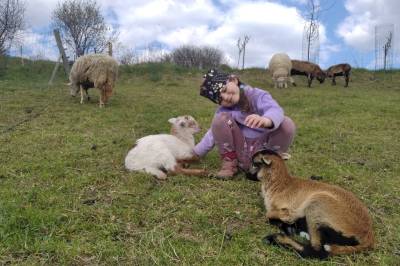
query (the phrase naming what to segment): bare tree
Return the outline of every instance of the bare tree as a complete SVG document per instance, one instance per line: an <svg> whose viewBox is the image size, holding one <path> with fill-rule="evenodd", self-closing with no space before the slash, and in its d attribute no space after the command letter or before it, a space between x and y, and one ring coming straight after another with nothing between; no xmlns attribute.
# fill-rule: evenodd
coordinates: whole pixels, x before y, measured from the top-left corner
<svg viewBox="0 0 400 266"><path fill-rule="evenodd" d="M319 24L320 6L320 2L316 0L309 0L308 2L306 18L308 19L304 27L303 40L303 58L304 60L317 63L319 56Z"/></svg>
<svg viewBox="0 0 400 266"><path fill-rule="evenodd" d="M239 37L237 44L238 49L239 53L238 64L237 63L237 68L239 68L240 62L240 57L243 52L242 61L242 69L244 69L245 55L246 46L250 38L249 36L245 35L243 41L241 41L241 37Z"/></svg>
<svg viewBox="0 0 400 266"><path fill-rule="evenodd" d="M24 23L25 3L20 0L0 0L0 55L4 55L11 45L18 32L23 29Z"/></svg>
<svg viewBox="0 0 400 266"><path fill-rule="evenodd" d="M238 59L237 68L239 69L240 64L241 54L243 50L242 44L241 41L241 37L239 37L238 40L237 44L238 50Z"/></svg>
<svg viewBox="0 0 400 266"><path fill-rule="evenodd" d="M100 11L100 7L95 0L65 0L63 3L59 2L58 5L52 14L53 25L60 30L62 37L67 45L71 48L73 52L77 57L90 52L102 52L106 49L109 42L113 42L116 40L117 36L116 32L111 30L111 28L107 25L103 16Z"/></svg>
<svg viewBox="0 0 400 266"><path fill-rule="evenodd" d="M392 40L393 32L389 32L389 34L383 48L384 52L384 65L383 69L386 71L388 60L388 56L391 51L392 45Z"/></svg>
<svg viewBox="0 0 400 266"><path fill-rule="evenodd" d="M138 59L138 55L135 53L134 49L128 47L119 42L115 44L115 58L123 65L131 65L137 63Z"/></svg>
<svg viewBox="0 0 400 266"><path fill-rule="evenodd" d="M248 42L250 39L250 37L246 35L245 34L244 39L242 45L243 52L242 65L242 69L244 69L245 57L246 46Z"/></svg>
<svg viewBox="0 0 400 266"><path fill-rule="evenodd" d="M306 22L304 26L303 39L303 60L318 63L319 57L320 48L319 43L319 33L320 17L321 13L327 11L333 7L336 2L332 0L332 2L325 0L323 4L323 0L307 0L307 7L305 13Z"/></svg>

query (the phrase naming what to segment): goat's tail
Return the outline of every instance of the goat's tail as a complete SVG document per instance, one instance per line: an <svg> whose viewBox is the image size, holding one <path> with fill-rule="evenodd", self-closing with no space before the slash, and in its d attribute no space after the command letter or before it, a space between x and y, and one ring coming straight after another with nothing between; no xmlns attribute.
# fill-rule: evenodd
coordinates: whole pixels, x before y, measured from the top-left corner
<svg viewBox="0 0 400 266"><path fill-rule="evenodd" d="M339 254L346 254L358 252L373 249L375 240L374 241L374 236L372 231L371 231L367 233L367 234L362 240L360 244L353 246L333 245L329 245L329 250L330 254L334 255Z"/></svg>

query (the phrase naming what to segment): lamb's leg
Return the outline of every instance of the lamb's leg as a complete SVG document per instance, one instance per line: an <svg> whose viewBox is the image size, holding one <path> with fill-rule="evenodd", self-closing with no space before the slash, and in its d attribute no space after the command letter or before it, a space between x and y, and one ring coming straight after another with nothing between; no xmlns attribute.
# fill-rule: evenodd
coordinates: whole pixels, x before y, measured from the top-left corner
<svg viewBox="0 0 400 266"><path fill-rule="evenodd" d="M100 105L99 103L100 108L104 107L105 103L104 105L105 94L105 90L102 88L100 88Z"/></svg>
<svg viewBox="0 0 400 266"><path fill-rule="evenodd" d="M201 159L196 155L191 156L193 157L183 159L179 159L178 158L177 163L182 165L191 163L199 161Z"/></svg>
<svg viewBox="0 0 400 266"><path fill-rule="evenodd" d="M294 240L290 237L282 233L276 233L278 234L273 234L266 236L263 240L263 242L267 244L280 245L293 249L298 252L301 257L316 258L323 259L325 258L330 254L322 248L318 250L316 250L309 244L302 244Z"/></svg>
<svg viewBox="0 0 400 266"><path fill-rule="evenodd" d="M276 226L285 234L289 236L293 235L298 234L302 237L306 238L308 241L310 238L308 232L307 225L305 217L303 217L296 220L293 224L289 224L284 222L279 219L269 219L268 221L271 225L275 225Z"/></svg>
<svg viewBox="0 0 400 266"><path fill-rule="evenodd" d="M267 212L267 217L270 223L278 226L283 232L283 233L274 234L264 237L263 242L269 244L276 244L291 248L295 250L303 257L310 257L324 259L330 254L322 247L320 237L320 232L318 231L317 224L313 222L312 218L310 222L304 217L295 220L291 217L288 209L284 208L273 208ZM294 240L288 236L297 233L297 231L302 231L306 229L305 221L307 224L307 230L312 243L304 245Z"/></svg>
<svg viewBox="0 0 400 266"><path fill-rule="evenodd" d="M143 169L145 170L144 171L155 176L158 179L163 180L167 179L167 175L162 171L161 170L156 168L147 167Z"/></svg>
<svg viewBox="0 0 400 266"><path fill-rule="evenodd" d="M83 90L84 90L81 84L80 86L80 94L81 98L80 103L83 104L83 98L84 98L83 94Z"/></svg>
<svg viewBox="0 0 400 266"><path fill-rule="evenodd" d="M177 164L172 171L169 172L172 174L181 174L193 176L205 176L207 175L207 171L203 169L187 169L183 168L180 164Z"/></svg>

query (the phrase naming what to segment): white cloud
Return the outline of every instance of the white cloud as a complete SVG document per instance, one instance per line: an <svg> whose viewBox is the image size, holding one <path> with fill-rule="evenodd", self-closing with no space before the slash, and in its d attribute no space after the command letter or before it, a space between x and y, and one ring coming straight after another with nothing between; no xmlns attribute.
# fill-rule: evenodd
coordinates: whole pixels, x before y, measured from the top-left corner
<svg viewBox="0 0 400 266"><path fill-rule="evenodd" d="M400 17L398 13L400 9L400 1L396 0L347 0L345 3L345 7L349 14L339 26L336 32L339 36L343 38L344 42L352 47L362 51L370 51L374 49L375 41L375 26L389 24L400 25ZM395 44L400 40L399 35L395 34L397 37Z"/></svg>
<svg viewBox="0 0 400 266"><path fill-rule="evenodd" d="M26 1L26 17L25 15L26 23L28 28L34 28L47 27L50 23L52 10L53 11L57 5L58 1L54 0L29 0L31 1Z"/></svg>
<svg viewBox="0 0 400 266"><path fill-rule="evenodd" d="M278 52L287 52L290 56L298 58L301 56L301 44L304 21L299 12L296 8L284 6L276 3L256 1L238 1L228 9L228 3L219 2L224 4L224 8L219 8L210 1L203 0L193 1L154 1L145 4L141 1L136 4L127 5L118 0L107 4L108 8L112 8L117 15L120 26L120 40L126 45L137 47L144 46L154 41L163 43L172 49L184 44L209 45L223 50L234 66L237 59L237 39L246 35L251 36L246 51L246 65L264 67L271 56Z"/></svg>
<svg viewBox="0 0 400 266"><path fill-rule="evenodd" d="M209 45L221 49L226 55L232 65L236 66L238 54L237 43L238 38L246 35L251 36L246 48L246 67L252 66L265 67L273 54L280 52L286 52L293 58L301 58L302 40L304 21L299 10L294 7L286 6L277 1L257 1L249 0L233 1L219 0L218 2L210 0L188 0L184 1L172 0L134 0L130 1L122 0L98 0L106 17L108 22L119 25L119 39L125 47L136 48L145 47L154 42L161 43L167 48L172 49L184 44L201 45ZM31 27L36 28L48 26L50 22L52 10L57 6L57 0L29 0L27 10L27 19ZM320 41L321 47L328 42L323 25L321 25ZM329 54L321 55L321 60L327 60Z"/></svg>
<svg viewBox="0 0 400 266"><path fill-rule="evenodd" d="M19 33L19 38L16 40L11 48L11 54L15 54L20 56L21 52L23 57L30 57L35 59L39 59L56 60L58 57L58 50L56 49L56 45L53 34L49 32L47 33L36 33L31 30L27 30Z"/></svg>

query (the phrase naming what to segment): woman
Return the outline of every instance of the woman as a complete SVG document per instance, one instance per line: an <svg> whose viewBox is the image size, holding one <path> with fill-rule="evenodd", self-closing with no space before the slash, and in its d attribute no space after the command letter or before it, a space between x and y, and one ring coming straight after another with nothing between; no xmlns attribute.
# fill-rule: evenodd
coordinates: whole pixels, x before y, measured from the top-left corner
<svg viewBox="0 0 400 266"><path fill-rule="evenodd" d="M220 105L216 111L210 128L202 139L194 148L194 153L200 157L205 156L216 144L222 161L221 167L216 176L222 179L228 179L233 177L238 171L238 167L245 171L249 169L251 162L251 156L257 151L264 148L271 148L275 149L284 157L288 158L289 154L286 153L293 140L295 133L295 126L292 120L288 117L284 116L283 110L268 92L257 88L253 88L243 83L235 76L224 73L211 69L206 75L199 94Z"/></svg>

